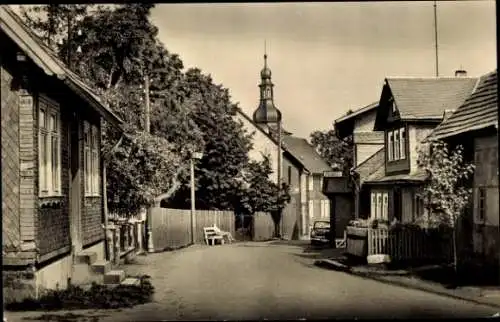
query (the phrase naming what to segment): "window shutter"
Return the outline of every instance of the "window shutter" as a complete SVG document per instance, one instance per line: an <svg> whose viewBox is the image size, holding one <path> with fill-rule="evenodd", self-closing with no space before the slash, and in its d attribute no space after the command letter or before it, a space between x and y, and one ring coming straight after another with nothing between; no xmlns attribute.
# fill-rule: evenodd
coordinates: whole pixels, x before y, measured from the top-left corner
<svg viewBox="0 0 500 322"><path fill-rule="evenodd" d="M371 195L371 219L376 219L377 217L377 199L376 193L372 192Z"/></svg>
<svg viewBox="0 0 500 322"><path fill-rule="evenodd" d="M397 131L394 131L394 152L395 150L394 156L394 160L399 160L400 158L400 153L399 134L399 130L395 130Z"/></svg>
<svg viewBox="0 0 500 322"><path fill-rule="evenodd" d="M383 194L383 218L386 220L388 220L388 193L386 192L384 193Z"/></svg>
<svg viewBox="0 0 500 322"><path fill-rule="evenodd" d="M313 200L309 200L309 217L312 219L314 216L314 204Z"/></svg>

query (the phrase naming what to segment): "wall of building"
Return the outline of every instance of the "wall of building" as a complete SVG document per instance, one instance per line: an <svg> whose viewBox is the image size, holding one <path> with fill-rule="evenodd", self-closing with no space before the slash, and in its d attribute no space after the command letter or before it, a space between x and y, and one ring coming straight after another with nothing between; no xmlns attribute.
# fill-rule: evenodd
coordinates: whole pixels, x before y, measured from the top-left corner
<svg viewBox="0 0 500 322"><path fill-rule="evenodd" d="M474 232L473 236L474 244L474 251L490 258L498 258L498 245L500 245L500 239L498 234L499 216L499 197L498 174L498 143L496 134L486 137L479 137L474 140L475 152L475 170L474 175L473 202ZM486 192L485 209L485 214L484 219L480 218L479 211L479 190L481 187Z"/></svg>
<svg viewBox="0 0 500 322"><path fill-rule="evenodd" d="M409 151L410 165L410 172L415 172L417 169L418 152L423 140L430 135L435 126L431 125L419 125L410 124L408 127Z"/></svg>
<svg viewBox="0 0 500 322"><path fill-rule="evenodd" d="M249 157L251 160L260 161L263 159L263 155L269 155L271 164L273 169L275 170L271 176L271 180L274 182L277 182L277 146L274 142L269 139L269 137L256 128L256 126L245 117L239 113L236 113L235 119L242 122L246 130L250 133L254 133L253 138L253 148L249 152Z"/></svg>
<svg viewBox="0 0 500 322"><path fill-rule="evenodd" d="M378 110L374 109L371 111L363 114L362 117L356 117L354 121L354 132L369 132L373 131L377 111Z"/></svg>
<svg viewBox="0 0 500 322"><path fill-rule="evenodd" d="M382 142L379 144L370 144L356 143L355 146L356 151L354 152L356 153L355 164L357 166L364 162L372 156L377 152L384 146L383 142L383 138L382 137Z"/></svg>
<svg viewBox="0 0 500 322"><path fill-rule="evenodd" d="M20 179L19 148L19 97L16 91L12 90L11 86L13 79L12 73L4 65L5 61L0 57L2 64L0 67L1 94L0 98L1 106L1 169L2 187L1 191L2 203L2 240L3 250L8 251L14 251L19 248L21 243L20 228L20 198L19 183Z"/></svg>

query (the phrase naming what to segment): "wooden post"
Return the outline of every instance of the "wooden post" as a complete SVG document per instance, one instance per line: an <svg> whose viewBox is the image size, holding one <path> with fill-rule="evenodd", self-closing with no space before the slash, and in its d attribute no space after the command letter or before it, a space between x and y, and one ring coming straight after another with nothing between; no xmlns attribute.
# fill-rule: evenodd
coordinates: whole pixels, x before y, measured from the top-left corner
<svg viewBox="0 0 500 322"><path fill-rule="evenodd" d="M195 206L195 188L194 167L194 160L192 156L191 155L190 162L190 173L191 205L191 242L193 245L196 241L196 227Z"/></svg>

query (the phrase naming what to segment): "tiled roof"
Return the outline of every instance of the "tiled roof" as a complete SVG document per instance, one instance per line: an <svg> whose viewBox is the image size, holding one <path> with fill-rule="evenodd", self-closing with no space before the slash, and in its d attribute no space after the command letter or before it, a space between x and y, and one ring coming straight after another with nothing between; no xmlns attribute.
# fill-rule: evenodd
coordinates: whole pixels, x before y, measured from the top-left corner
<svg viewBox="0 0 500 322"><path fill-rule="evenodd" d="M360 180L360 184L367 180L370 176L380 170L384 173L385 171L385 148L382 148L360 164L354 169L359 175Z"/></svg>
<svg viewBox="0 0 500 322"><path fill-rule="evenodd" d="M356 110L351 113L341 117L336 120L335 119L335 123L339 123L356 117L364 113L365 113L374 109L378 106L379 102L379 100L368 105L363 107Z"/></svg>
<svg viewBox="0 0 500 322"><path fill-rule="evenodd" d="M458 77L452 78L387 78L386 81L389 86L392 93L398 110L400 114L401 119L442 119L445 110L454 110L458 108L472 92L478 80L478 78Z"/></svg>
<svg viewBox="0 0 500 322"><path fill-rule="evenodd" d="M364 183L369 184L379 184L401 182L422 182L426 180L428 176L423 170L418 170L414 172L407 174L388 175L387 177L385 174L385 165L383 165L380 167L366 179Z"/></svg>
<svg viewBox="0 0 500 322"><path fill-rule="evenodd" d="M40 38L34 34L8 6L0 6L0 29L19 46L29 58L49 76L55 76L65 82L67 86L77 93L80 97L88 102L92 106L110 123L120 126L123 122L115 115L113 111L102 102L99 95L94 92L81 78L70 70L57 56L50 48L46 46Z"/></svg>
<svg viewBox="0 0 500 322"><path fill-rule="evenodd" d="M321 173L328 171L332 171L332 169L326 162L317 152L312 145L308 143L306 139L292 136L285 135L283 138L283 143L286 149L296 158L303 164L305 168L311 172L316 174Z"/></svg>
<svg viewBox="0 0 500 322"><path fill-rule="evenodd" d="M458 134L493 126L498 124L497 69L481 77L479 84L473 94L448 118L439 125L433 132L431 137L438 139L453 136Z"/></svg>

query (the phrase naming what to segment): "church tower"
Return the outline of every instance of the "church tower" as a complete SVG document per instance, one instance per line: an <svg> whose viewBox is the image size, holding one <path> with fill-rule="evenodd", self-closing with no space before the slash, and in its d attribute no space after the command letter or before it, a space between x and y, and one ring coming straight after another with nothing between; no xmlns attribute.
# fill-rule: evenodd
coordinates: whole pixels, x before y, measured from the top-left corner
<svg viewBox="0 0 500 322"><path fill-rule="evenodd" d="M267 64L267 52L264 55L264 67L261 71L260 75L261 77L261 81L259 85L260 91L260 100L258 108L255 111L253 115L253 120L258 124L266 129L273 128L277 128L278 123L280 123L282 118L281 112L275 107L274 103L273 90L274 84L272 83L271 76L272 74L270 69Z"/></svg>

